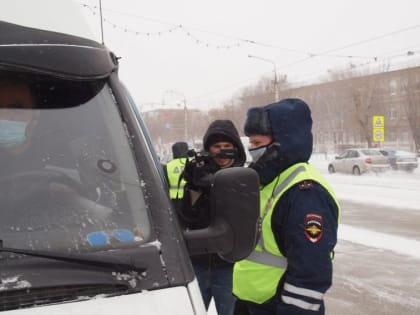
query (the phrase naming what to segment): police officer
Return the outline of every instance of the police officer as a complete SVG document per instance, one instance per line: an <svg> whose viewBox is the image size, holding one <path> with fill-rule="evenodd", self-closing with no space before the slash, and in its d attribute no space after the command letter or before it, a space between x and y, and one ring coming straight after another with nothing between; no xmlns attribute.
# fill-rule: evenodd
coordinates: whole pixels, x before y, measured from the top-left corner
<svg viewBox="0 0 420 315"><path fill-rule="evenodd" d="M330 186L315 168L308 163L312 152L313 141L311 132L312 122L311 113L307 104L302 99L285 99L276 103L261 107L249 108L244 128L245 134L249 137L250 151L253 161L250 165L259 174L261 186L260 190L262 229L260 239L255 249L247 259L237 262L234 267L233 282L233 293L239 300L241 307L245 306L252 315L272 314L281 315L325 314L324 295L332 284L332 264L333 250L337 240L337 231L339 216L339 204Z"/></svg>
<svg viewBox="0 0 420 315"><path fill-rule="evenodd" d="M188 156L188 144L185 142L175 142L172 146L173 159L167 163L164 167L165 173L169 186L169 193L171 200L175 201L183 198L184 191L185 181L181 176L185 166Z"/></svg>

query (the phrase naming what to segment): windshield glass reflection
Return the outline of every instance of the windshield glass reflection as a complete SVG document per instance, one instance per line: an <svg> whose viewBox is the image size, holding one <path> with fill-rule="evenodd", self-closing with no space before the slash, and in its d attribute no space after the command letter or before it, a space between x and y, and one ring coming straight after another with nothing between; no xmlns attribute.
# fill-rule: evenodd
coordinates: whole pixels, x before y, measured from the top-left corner
<svg viewBox="0 0 420 315"><path fill-rule="evenodd" d="M147 240L150 234L150 228L144 196L144 187L138 173L124 126L108 86L101 81L83 82L53 80L1 73L0 79L0 159L2 166L0 170L0 205L2 213L0 223L0 238L7 247L69 251L86 251L124 246Z"/></svg>

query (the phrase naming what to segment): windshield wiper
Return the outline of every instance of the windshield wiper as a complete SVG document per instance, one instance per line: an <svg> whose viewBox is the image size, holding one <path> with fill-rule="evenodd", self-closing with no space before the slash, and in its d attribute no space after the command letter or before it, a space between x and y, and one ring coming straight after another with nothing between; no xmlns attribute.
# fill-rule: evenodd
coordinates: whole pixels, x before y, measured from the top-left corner
<svg viewBox="0 0 420 315"><path fill-rule="evenodd" d="M120 272L125 272L134 271L141 273L147 270L147 266L139 266L133 261L127 257L122 256L116 257L107 255L91 254L73 254L43 251L34 250L3 247L3 241L0 239L0 252L6 252L36 257L44 258L61 261L97 267L101 267Z"/></svg>

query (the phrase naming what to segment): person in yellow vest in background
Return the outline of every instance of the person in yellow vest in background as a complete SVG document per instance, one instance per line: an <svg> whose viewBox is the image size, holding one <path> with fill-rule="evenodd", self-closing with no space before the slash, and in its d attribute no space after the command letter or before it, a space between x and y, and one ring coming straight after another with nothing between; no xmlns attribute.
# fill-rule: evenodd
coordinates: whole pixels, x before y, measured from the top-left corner
<svg viewBox="0 0 420 315"><path fill-rule="evenodd" d="M308 162L312 153L313 144L311 111L307 104L302 99L286 99L263 107L253 107L248 110L244 131L249 138L249 151L253 159L250 167L258 172L260 179L260 200L261 234L257 245L253 252L245 259L235 263L233 275L233 293L238 298L234 314L269 315L318 315L325 314L324 295L331 286L333 271L332 265L333 251L337 241L337 233L339 218L339 204L331 187L316 169Z"/></svg>
<svg viewBox="0 0 420 315"><path fill-rule="evenodd" d="M170 199L175 202L183 198L185 182L185 180L181 178L188 156L188 144L185 142L175 142L172 146L173 159L167 163L164 167L164 173L168 182L169 188L169 193Z"/></svg>

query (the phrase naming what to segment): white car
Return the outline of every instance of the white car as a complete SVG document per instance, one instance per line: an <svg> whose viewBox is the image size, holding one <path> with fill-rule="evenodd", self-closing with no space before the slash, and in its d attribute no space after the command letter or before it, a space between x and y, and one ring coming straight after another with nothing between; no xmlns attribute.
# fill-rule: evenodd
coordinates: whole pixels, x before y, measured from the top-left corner
<svg viewBox="0 0 420 315"><path fill-rule="evenodd" d="M383 155L378 149L370 148L352 148L345 150L340 154L335 157L335 159L328 164L328 169L329 173L333 173L337 172L348 173L356 175L360 175L367 172L381 172L390 169L389 159Z"/></svg>
<svg viewBox="0 0 420 315"><path fill-rule="evenodd" d="M252 158L249 152L249 138L245 136L241 136L243 137L240 137L242 144L243 144L246 156L246 159L245 166L247 166L252 162Z"/></svg>

